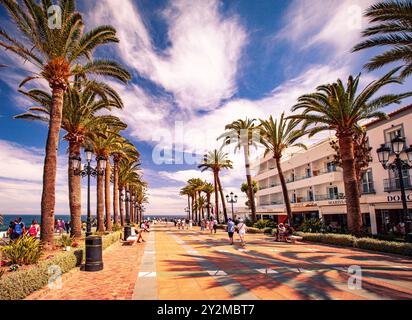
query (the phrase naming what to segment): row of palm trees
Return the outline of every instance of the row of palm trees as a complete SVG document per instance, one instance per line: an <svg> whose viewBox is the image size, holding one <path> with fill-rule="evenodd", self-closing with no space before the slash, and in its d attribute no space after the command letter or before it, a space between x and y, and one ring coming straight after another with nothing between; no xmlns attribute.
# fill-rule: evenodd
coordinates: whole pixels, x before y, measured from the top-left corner
<svg viewBox="0 0 412 320"><path fill-rule="evenodd" d="M119 42L114 28L108 25L100 26L85 32L85 23L81 14L76 10L76 0L59 0L61 11L61 26L56 28L49 25L50 20L48 10L53 3L49 0L38 2L34 0L17 1L13 0L1 0L0 4L5 8L12 22L8 31L0 28L0 46L34 66L36 71L21 82L20 88L35 79L43 79L49 84L50 92L36 89L19 91L36 104L18 118L48 122L48 131L43 173L43 189L41 203L41 238L46 246L53 244L54 238L54 220L56 173L60 130L67 132L63 139L68 142L69 159L80 154L81 146L92 147L97 157L104 156L107 162L106 174L97 178L97 214L99 231L112 230L111 217L110 183L113 182L113 215L115 223L124 222L119 190L132 191L142 204L145 200L145 184L138 173L139 165L139 153L130 141L121 136L120 132L128 126L118 118L101 112L123 108L123 103L117 92L103 80L107 78L127 84L131 77L130 72L113 60L92 58L94 51L104 45ZM81 237L81 184L80 177L74 174L69 165L68 171L70 211L72 224L72 234L76 237ZM126 212L135 215L135 210L127 205ZM113 168L109 159L113 158Z"/></svg>
<svg viewBox="0 0 412 320"><path fill-rule="evenodd" d="M367 120L387 117L382 109L394 103L400 103L403 99L412 96L412 91L399 94L377 94L383 89L392 84L403 84L402 80L412 73L412 33L411 29L412 17L412 2L405 0L385 1L371 6L365 13L371 24L363 33L366 40L354 47L354 51L370 48L390 46L389 50L374 57L364 66L369 70L374 70L395 62L401 65L387 73L383 77L368 84L363 90L359 92L360 75L356 76L349 76L346 85L339 79L334 83L319 86L315 92L301 96L292 108L293 115L286 117L283 113L278 120L274 120L271 115L268 120L260 120L260 124L256 125L254 119L237 120L226 126L226 132L218 139L224 139L227 145L235 141L237 150L243 148L245 159L248 194L252 220L256 220L256 210L254 202L254 190L252 180L250 176L250 164L249 157L250 147L256 142L253 138L253 132L259 131L259 143L265 147L265 154L271 153L276 163L280 179L287 214L290 222L293 218L287 186L281 166L281 160L286 149L291 147L306 148L300 141L306 134L310 137L324 131L334 132L336 137L340 155L345 189L349 231L354 234L361 233L362 219L360 205L359 177L356 165L354 137L364 132L362 125ZM213 172L218 175L219 171L222 167L211 159L205 159L205 163L199 167L206 168L214 168ZM221 185L215 179L215 191L221 190ZM222 197L225 219L227 219L224 201ZM230 163L229 159L223 158L222 163ZM218 208L217 197L216 198L216 208ZM300 110L300 114L295 113Z"/></svg>

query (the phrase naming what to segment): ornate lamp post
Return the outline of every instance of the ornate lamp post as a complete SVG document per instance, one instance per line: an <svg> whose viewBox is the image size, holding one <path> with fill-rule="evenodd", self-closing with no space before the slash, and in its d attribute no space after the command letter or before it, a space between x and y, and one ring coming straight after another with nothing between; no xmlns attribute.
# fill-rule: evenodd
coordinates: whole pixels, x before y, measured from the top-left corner
<svg viewBox="0 0 412 320"><path fill-rule="evenodd" d="M405 149L406 145L405 138L400 136L396 136L391 142L392 149L387 146L388 145L383 144L377 150L378 158L383 167L387 170L391 170L397 173L399 180L399 184L401 192L401 197L403 209L402 216L402 220L405 225L405 231L406 237L410 231L409 218L407 205L407 201L405 189L405 183L403 174L403 170L407 169L408 170L412 168L412 166L408 163L412 163L412 144L409 148ZM395 155L395 159L392 163L388 163L391 152L392 150ZM401 153L406 153L408 160L401 160Z"/></svg>
<svg viewBox="0 0 412 320"><path fill-rule="evenodd" d="M227 202L231 204L232 214L232 220L234 220L234 204L237 203L238 196L236 195L232 192L231 191L230 195L231 196L227 195L226 194L226 198Z"/></svg>
<svg viewBox="0 0 412 320"><path fill-rule="evenodd" d="M87 221L86 238L92 234L91 229L91 209L90 202L91 204L90 197L90 183L91 177L95 177L99 175L103 176L105 174L106 164L106 158L102 156L97 158L98 165L96 167L92 167L91 164L93 153L91 150L87 149L85 150L86 158L86 164L82 170L81 159L82 158L78 155L70 157L70 166L74 173L76 175L84 177L87 177Z"/></svg>

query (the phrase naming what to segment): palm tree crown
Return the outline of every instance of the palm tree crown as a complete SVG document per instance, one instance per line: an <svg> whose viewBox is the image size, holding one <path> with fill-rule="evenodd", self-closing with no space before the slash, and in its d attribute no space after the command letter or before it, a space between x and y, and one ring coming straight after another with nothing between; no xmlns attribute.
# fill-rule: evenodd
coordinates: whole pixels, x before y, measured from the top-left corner
<svg viewBox="0 0 412 320"><path fill-rule="evenodd" d="M375 70L391 63L401 62L403 68L400 75L403 78L412 74L412 2L409 0L393 0L391 1L383 1L373 5L368 8L365 15L373 25L363 31L363 37L367 39L358 44L354 47L353 51L357 51L370 48L381 47L387 47L388 50L372 58L364 67L369 70Z"/></svg>

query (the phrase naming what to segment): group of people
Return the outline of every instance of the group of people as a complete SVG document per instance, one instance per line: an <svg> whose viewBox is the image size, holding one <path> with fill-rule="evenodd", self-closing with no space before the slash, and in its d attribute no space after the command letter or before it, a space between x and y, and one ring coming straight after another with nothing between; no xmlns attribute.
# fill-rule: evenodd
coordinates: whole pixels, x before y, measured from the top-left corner
<svg viewBox="0 0 412 320"><path fill-rule="evenodd" d="M26 228L26 227L21 217L20 217L10 222L9 227L7 233L10 239L12 240L16 240L26 235L31 237L40 238L40 226L37 222L37 220L33 220L32 223L29 228Z"/></svg>
<svg viewBox="0 0 412 320"><path fill-rule="evenodd" d="M286 223L279 223L277 230L277 231L275 234L275 241L282 242L287 242L289 238L293 235L294 231L293 228Z"/></svg>
<svg viewBox="0 0 412 320"><path fill-rule="evenodd" d="M135 241L138 243L145 242L145 240L143 238L143 233L146 232L150 232L150 221L142 221L138 230L136 227L132 228L132 232L129 238L126 239L126 241L130 243L134 243Z"/></svg>
<svg viewBox="0 0 412 320"><path fill-rule="evenodd" d="M62 219L56 219L54 225L55 233L61 234L60 235L64 232L66 232L68 234L70 233L71 225L69 221L66 221L66 222Z"/></svg>

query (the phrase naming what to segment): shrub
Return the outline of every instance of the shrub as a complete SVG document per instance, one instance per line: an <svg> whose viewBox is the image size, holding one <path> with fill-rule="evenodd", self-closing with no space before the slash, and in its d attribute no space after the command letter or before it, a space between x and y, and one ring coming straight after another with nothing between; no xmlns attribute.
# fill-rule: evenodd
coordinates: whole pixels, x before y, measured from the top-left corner
<svg viewBox="0 0 412 320"><path fill-rule="evenodd" d="M356 240L355 245L357 248L369 250L374 251L379 251L383 252L399 254L408 256L412 256L412 244L408 243L397 242L391 241L386 241L369 238L361 238Z"/></svg>
<svg viewBox="0 0 412 320"><path fill-rule="evenodd" d="M74 237L70 237L69 235L65 234L63 234L59 240L59 243L61 247L71 247L73 245L74 241Z"/></svg>
<svg viewBox="0 0 412 320"><path fill-rule="evenodd" d="M348 246L352 247L356 238L350 235L338 234L332 234L314 233L310 233L296 232L296 235L298 235L302 236L304 241L317 242L328 244L332 244L342 246Z"/></svg>
<svg viewBox="0 0 412 320"><path fill-rule="evenodd" d="M301 228L300 228L302 232L313 233L318 233L322 232L325 228L324 224L322 220L323 219L315 218L310 218L312 219L305 220L301 226Z"/></svg>
<svg viewBox="0 0 412 320"><path fill-rule="evenodd" d="M113 227L113 231L115 232L122 231L122 226L118 223L116 224L114 224Z"/></svg>
<svg viewBox="0 0 412 320"><path fill-rule="evenodd" d="M272 235L271 234L273 233L273 229L269 227L267 227L263 229L263 233L266 234Z"/></svg>
<svg viewBox="0 0 412 320"><path fill-rule="evenodd" d="M263 230L256 228L251 227L247 227L247 233L253 234L262 233L263 233Z"/></svg>
<svg viewBox="0 0 412 320"><path fill-rule="evenodd" d="M23 299L33 292L42 288L47 285L50 277L49 271L51 266L56 266L60 268L62 274L66 273L77 266L79 266L84 258L84 242L76 250L60 252L49 259L41 261L34 268L23 270L19 270L0 279L0 300L16 300ZM103 237L103 249L120 240L121 238L121 232L115 232Z"/></svg>
<svg viewBox="0 0 412 320"><path fill-rule="evenodd" d="M33 237L29 236L24 236L14 241L12 241L7 245L2 247L1 250L3 251L5 259L13 264L24 265L36 264L39 260L42 254L42 248L41 241Z"/></svg>
<svg viewBox="0 0 412 320"><path fill-rule="evenodd" d="M268 228L272 228L276 227L276 223L274 221L270 220L260 220L253 224L254 229L255 228L261 229Z"/></svg>

